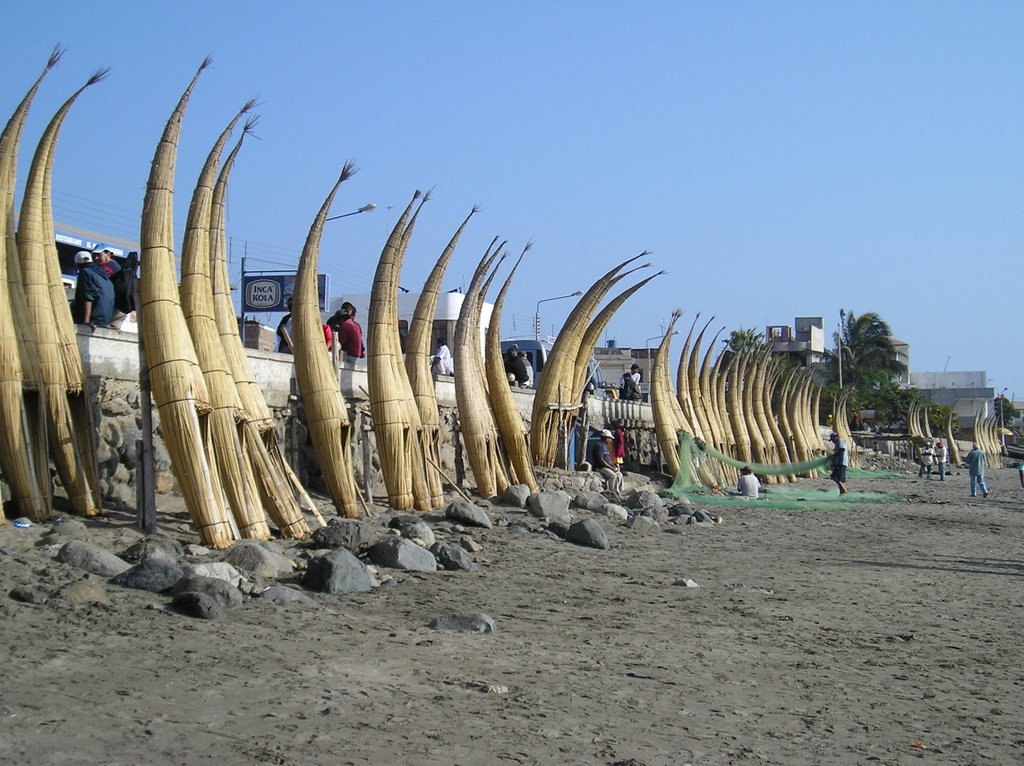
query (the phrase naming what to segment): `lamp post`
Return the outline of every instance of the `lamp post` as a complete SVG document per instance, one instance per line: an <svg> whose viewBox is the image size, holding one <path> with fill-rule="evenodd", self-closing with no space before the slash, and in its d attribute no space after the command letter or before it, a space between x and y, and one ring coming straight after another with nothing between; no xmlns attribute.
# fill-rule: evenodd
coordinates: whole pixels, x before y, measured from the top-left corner
<svg viewBox="0 0 1024 766"><path fill-rule="evenodd" d="M326 218L325 221L330 221L372 211L376 208L376 204L371 202L353 211L346 213Z"/></svg>
<svg viewBox="0 0 1024 766"><path fill-rule="evenodd" d="M537 302L536 307L534 320L535 340L539 341L541 336L540 306L542 303L552 301L581 296L584 294L578 290L570 294L544 299Z"/></svg>
<svg viewBox="0 0 1024 766"><path fill-rule="evenodd" d="M837 342L838 376L838 383L841 391L843 387L843 367L842 363L843 359L842 346L842 338L843 326L845 322L845 309L840 309L840 318L839 331L837 335Z"/></svg>
<svg viewBox="0 0 1024 766"><path fill-rule="evenodd" d="M652 340L665 338L664 332L660 334L645 339L645 349L647 353L647 368L648 384L649 386L653 367L653 359L650 348L649 343ZM679 334L679 330L674 330L669 334L673 336Z"/></svg>
<svg viewBox="0 0 1024 766"><path fill-rule="evenodd" d="M1000 433L1002 449L1002 454L1006 455L1006 438L1004 422L1004 410L1003 401L1005 398L1004 394L1008 387L1004 387L997 397L997 405L999 409Z"/></svg>

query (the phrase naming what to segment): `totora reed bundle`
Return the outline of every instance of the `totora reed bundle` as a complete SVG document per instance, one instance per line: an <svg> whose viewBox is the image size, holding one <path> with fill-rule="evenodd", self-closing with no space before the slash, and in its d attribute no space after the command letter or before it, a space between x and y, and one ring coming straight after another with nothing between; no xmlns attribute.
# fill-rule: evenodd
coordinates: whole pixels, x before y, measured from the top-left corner
<svg viewBox="0 0 1024 766"><path fill-rule="evenodd" d="M33 344L27 342L25 336L30 330L14 231L14 193L18 143L23 125L33 98L45 76L60 59L61 51L55 48L42 72L22 100L0 135L0 472L7 481L17 513L40 521L52 515L52 503L46 447L38 404L38 367ZM12 260L17 269L12 275L8 265Z"/></svg>
<svg viewBox="0 0 1024 766"><path fill-rule="evenodd" d="M46 244L54 241L48 177L59 132L66 116L81 93L105 77L106 71L96 73L63 104L44 131L31 164L19 220L17 243L29 320L39 362L42 402L46 418L47 439L55 467L72 506L79 515L92 516L100 512L99 485L91 419L91 405L82 392L82 367L73 336L67 337L70 321L70 313L62 290L60 302L55 306L51 299L51 276L57 269L47 265L47 255L56 256ZM67 373L69 366L74 370L76 378L75 391L69 391ZM72 362L68 363L69 345L73 350ZM66 322L57 318L61 313Z"/></svg>
<svg viewBox="0 0 1024 766"><path fill-rule="evenodd" d="M179 301L173 243L173 192L177 145L188 99L200 75L210 62L205 59L170 115L154 155L146 188L141 227L141 323L153 393L159 412L163 437L179 489L204 544L214 549L231 545L234 533L216 474L211 468L204 447L208 430L209 394Z"/></svg>
<svg viewBox="0 0 1024 766"><path fill-rule="evenodd" d="M307 426L328 492L339 514L351 518L358 517L357 496L351 461L351 426L344 400L324 342L317 285L319 245L325 220L338 189L356 170L351 163L345 163L339 177L321 207L309 230L300 259L292 302L293 353L296 376L305 411Z"/></svg>

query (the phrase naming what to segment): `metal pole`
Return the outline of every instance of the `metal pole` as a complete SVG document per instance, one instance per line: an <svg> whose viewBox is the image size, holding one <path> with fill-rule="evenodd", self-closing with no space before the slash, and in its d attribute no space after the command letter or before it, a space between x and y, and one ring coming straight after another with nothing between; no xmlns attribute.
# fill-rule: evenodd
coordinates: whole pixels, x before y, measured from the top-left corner
<svg viewBox="0 0 1024 766"><path fill-rule="evenodd" d="M136 480L137 520L139 528L149 534L156 532L155 487L152 411L150 381L143 336L141 331L142 319L142 303L139 282L136 280L134 295L136 318L140 331L138 335L139 375L140 396L139 400L141 436L136 448L138 459L136 470Z"/></svg>
<svg viewBox="0 0 1024 766"><path fill-rule="evenodd" d="M840 309L840 315L841 319L839 329L839 333L837 334L838 362L838 379L839 389L843 388L842 344L842 337L843 325L845 317L845 310Z"/></svg>
<svg viewBox="0 0 1024 766"><path fill-rule="evenodd" d="M240 304L240 314L241 318L240 327L240 331L243 347L246 346L246 336L245 329L246 325L245 302L244 288L245 283L247 256L247 241L243 241L243 255L241 259L241 263L240 294L239 298Z"/></svg>

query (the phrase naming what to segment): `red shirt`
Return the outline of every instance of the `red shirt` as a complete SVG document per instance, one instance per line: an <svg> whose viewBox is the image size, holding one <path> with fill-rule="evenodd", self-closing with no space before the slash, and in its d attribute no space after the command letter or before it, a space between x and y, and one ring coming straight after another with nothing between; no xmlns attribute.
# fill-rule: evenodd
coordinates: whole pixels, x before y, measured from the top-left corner
<svg viewBox="0 0 1024 766"><path fill-rule="evenodd" d="M355 358L361 358L365 356L361 328L354 319L350 318L340 324L338 331L338 338L341 349L345 352L347 356Z"/></svg>

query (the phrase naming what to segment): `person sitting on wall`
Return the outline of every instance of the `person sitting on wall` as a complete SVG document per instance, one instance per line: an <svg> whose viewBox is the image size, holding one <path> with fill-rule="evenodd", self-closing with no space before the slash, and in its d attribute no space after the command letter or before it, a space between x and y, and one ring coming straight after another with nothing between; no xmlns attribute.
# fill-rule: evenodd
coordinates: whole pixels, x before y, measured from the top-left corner
<svg viewBox="0 0 1024 766"><path fill-rule="evenodd" d="M520 354L519 350L517 345L511 345L505 354L504 367L508 378L510 386L520 386L525 387L529 381L529 372L526 364L525 355Z"/></svg>
<svg viewBox="0 0 1024 766"><path fill-rule="evenodd" d="M292 298L289 297L287 303L287 313L283 316L278 325L276 330L277 342L277 346L276 350L280 353L292 354L291 324L292 316Z"/></svg>
<svg viewBox="0 0 1024 766"><path fill-rule="evenodd" d="M611 431L606 429L601 431L600 438L595 448L595 456L594 467L601 473L605 480L607 488L618 497L622 491L623 481L622 474L611 455L614 437Z"/></svg>
<svg viewBox="0 0 1024 766"><path fill-rule="evenodd" d="M109 326L114 314L114 289L107 272L99 264L95 262L91 253L83 250L75 254L75 262L78 269L77 283L71 309L73 319L78 324L87 325L94 329L98 327L105 328Z"/></svg>
<svg viewBox="0 0 1024 766"><path fill-rule="evenodd" d="M366 357L362 329L355 319L356 309L352 303L345 301L340 308L344 315L338 327L338 339L340 347L345 354L345 358L353 360Z"/></svg>
<svg viewBox="0 0 1024 766"><path fill-rule="evenodd" d="M437 340L437 348L434 355L431 358L431 372L435 377L441 375L449 376L453 375L454 371L452 355L445 338L439 337Z"/></svg>

